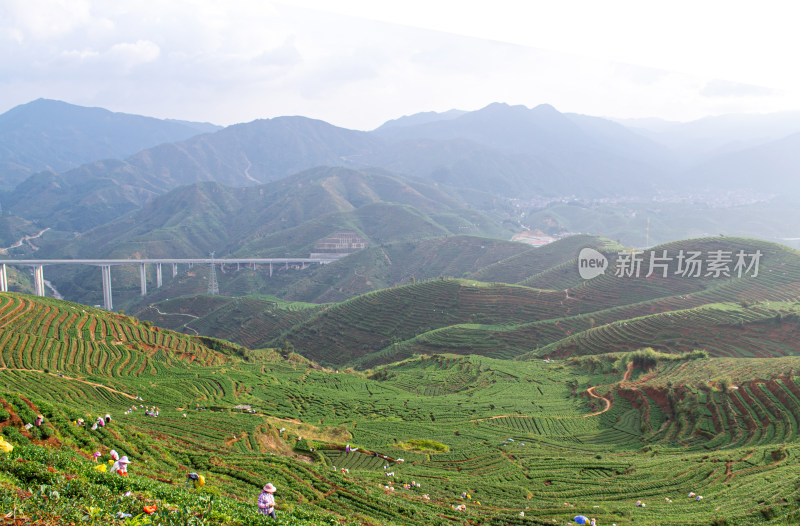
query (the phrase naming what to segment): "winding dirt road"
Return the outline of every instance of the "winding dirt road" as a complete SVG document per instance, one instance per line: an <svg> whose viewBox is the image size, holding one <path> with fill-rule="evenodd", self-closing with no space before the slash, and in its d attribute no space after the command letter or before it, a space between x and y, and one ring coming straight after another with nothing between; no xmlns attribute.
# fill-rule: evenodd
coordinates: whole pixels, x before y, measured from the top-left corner
<svg viewBox="0 0 800 526"><path fill-rule="evenodd" d="M585 415L584 418L602 414L609 410L612 404L608 398L599 395L594 391L597 386L587 388L587 393L593 398L598 399L603 401L605 405L603 409L597 412ZM630 362L627 367L622 379L614 385L621 385L629 381L633 370L633 362Z"/></svg>
<svg viewBox="0 0 800 526"><path fill-rule="evenodd" d="M38 233L34 235L26 235L22 238L10 246L4 248L0 248L0 254L8 254L8 250L16 248L22 246L22 244L32 239L38 238L47 231L51 229L49 228L45 228Z"/></svg>

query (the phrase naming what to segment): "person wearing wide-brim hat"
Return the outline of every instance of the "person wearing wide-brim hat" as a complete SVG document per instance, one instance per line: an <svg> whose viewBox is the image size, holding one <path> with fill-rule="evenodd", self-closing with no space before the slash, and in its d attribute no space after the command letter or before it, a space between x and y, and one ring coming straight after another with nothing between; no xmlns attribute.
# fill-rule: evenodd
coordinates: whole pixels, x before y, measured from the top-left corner
<svg viewBox="0 0 800 526"><path fill-rule="evenodd" d="M275 509L275 503L274 494L277 488L271 483L267 483L263 488L258 500L258 510L260 514L267 515L274 519L276 518Z"/></svg>
<svg viewBox="0 0 800 526"><path fill-rule="evenodd" d="M130 462L127 456L123 456L113 464L112 468L112 472L116 472L120 475L127 476L128 472L127 471L127 467Z"/></svg>

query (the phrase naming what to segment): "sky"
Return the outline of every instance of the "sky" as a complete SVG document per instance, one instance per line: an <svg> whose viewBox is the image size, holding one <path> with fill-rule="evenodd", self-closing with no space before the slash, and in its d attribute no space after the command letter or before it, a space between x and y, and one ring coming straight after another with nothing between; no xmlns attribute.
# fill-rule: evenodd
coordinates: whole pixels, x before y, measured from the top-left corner
<svg viewBox="0 0 800 526"><path fill-rule="evenodd" d="M765 113L800 109L800 76L794 55L800 46L792 2L589 0L540 1L536 0L294 0L0 0L0 112L41 97L128 113L225 125L284 115L303 115L353 129L370 130L391 119L423 111L476 110L496 101L527 106L550 104L560 111L619 118L655 117L679 122L728 113Z"/></svg>

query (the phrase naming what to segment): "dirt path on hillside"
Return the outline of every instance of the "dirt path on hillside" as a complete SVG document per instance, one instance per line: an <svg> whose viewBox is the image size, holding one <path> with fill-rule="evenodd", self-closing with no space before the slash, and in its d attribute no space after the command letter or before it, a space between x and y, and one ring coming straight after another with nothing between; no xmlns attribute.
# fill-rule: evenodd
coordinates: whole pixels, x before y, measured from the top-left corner
<svg viewBox="0 0 800 526"><path fill-rule="evenodd" d="M625 383L629 381L632 374L633 368L633 362L629 362L629 363L624 374L623 379L619 382L620 384Z"/></svg>
<svg viewBox="0 0 800 526"><path fill-rule="evenodd" d="M608 411L611 407L612 403L608 398L599 395L594 391L597 386L587 388L587 393L593 398L601 400L605 403L605 407L601 410L597 412L585 415L584 418L602 414ZM629 381L633 370L633 362L629 362L622 379L615 385L621 385Z"/></svg>
<svg viewBox="0 0 800 526"><path fill-rule="evenodd" d="M599 395L594 392L596 387L592 387L587 389L587 393L592 397L603 401L605 405L603 409L597 412L585 415L583 414L584 418L592 416L596 416L602 414L610 409L611 405L611 401L607 398Z"/></svg>
<svg viewBox="0 0 800 526"><path fill-rule="evenodd" d="M138 399L134 396L129 394L101 384L77 378L67 376L62 374L60 375L53 373L45 373L40 370L13 368L2 366L0 370L12 370L30 372L34 372L42 374L47 374L65 379L79 382L96 387L102 388L121 395L133 400Z"/></svg>
<svg viewBox="0 0 800 526"><path fill-rule="evenodd" d="M49 228L45 228L38 233L34 235L26 235L10 246L4 248L0 248L0 254L7 255L9 250L22 246L22 244L31 240L38 238L43 235L47 231L51 229Z"/></svg>

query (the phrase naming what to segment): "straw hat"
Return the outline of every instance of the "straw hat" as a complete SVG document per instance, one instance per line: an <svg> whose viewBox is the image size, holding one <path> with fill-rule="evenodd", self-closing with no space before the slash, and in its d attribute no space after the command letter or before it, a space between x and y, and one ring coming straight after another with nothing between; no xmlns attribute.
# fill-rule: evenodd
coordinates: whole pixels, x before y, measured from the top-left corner
<svg viewBox="0 0 800 526"><path fill-rule="evenodd" d="M121 464L129 464L130 462L127 456L122 456L119 460L118 462Z"/></svg>
<svg viewBox="0 0 800 526"><path fill-rule="evenodd" d="M276 487L271 483L267 483L263 488L263 491L270 493L274 493L276 491Z"/></svg>

